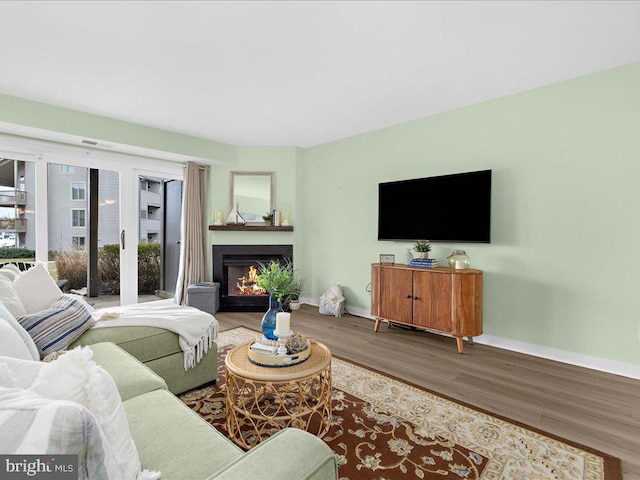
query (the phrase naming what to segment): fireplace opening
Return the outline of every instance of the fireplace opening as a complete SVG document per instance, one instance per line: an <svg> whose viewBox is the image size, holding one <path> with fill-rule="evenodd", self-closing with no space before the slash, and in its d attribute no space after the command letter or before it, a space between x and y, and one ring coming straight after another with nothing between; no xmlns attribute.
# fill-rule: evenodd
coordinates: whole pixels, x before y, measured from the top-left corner
<svg viewBox="0 0 640 480"><path fill-rule="evenodd" d="M221 283L220 294L220 311L267 311L269 303L269 295L257 285L257 277L260 264L266 265L273 260L280 262L292 261L293 245L212 245L213 269L213 281Z"/></svg>
<svg viewBox="0 0 640 480"><path fill-rule="evenodd" d="M253 265L248 266L228 266L228 278L229 278L227 295L236 296L244 296L248 295L252 296L257 295L268 295L267 292L258 286L257 279L260 269ZM232 280L236 280L235 284Z"/></svg>

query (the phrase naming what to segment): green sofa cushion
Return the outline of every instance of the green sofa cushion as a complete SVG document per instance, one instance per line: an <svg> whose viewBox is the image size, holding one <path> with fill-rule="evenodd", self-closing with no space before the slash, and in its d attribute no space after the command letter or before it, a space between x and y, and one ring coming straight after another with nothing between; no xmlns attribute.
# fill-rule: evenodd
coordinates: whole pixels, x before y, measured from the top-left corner
<svg viewBox="0 0 640 480"><path fill-rule="evenodd" d="M131 327L120 327L92 328L87 331L68 348L72 348L78 345L85 345L103 342L113 342L128 352L143 363L175 353L182 353L179 343L179 338L177 334L161 328L129 326Z"/></svg>
<svg viewBox="0 0 640 480"><path fill-rule="evenodd" d="M309 433L293 428L288 428L278 432L248 452L244 456L210 476L208 480L270 480L274 479L317 480L336 480L338 476L338 468L336 455L322 440ZM285 457L287 461L279 461Z"/></svg>
<svg viewBox="0 0 640 480"><path fill-rule="evenodd" d="M89 346L93 352L93 360L110 374L114 379L121 397L123 401L155 390L166 390L167 386L164 380L153 371L138 361L131 355L112 343L97 343Z"/></svg>
<svg viewBox="0 0 640 480"><path fill-rule="evenodd" d="M123 402L128 419L132 436L137 447L141 462L142 468L161 472L161 479L183 480L206 479L214 472L242 457L242 450L218 432L177 398L166 391L154 391Z"/></svg>

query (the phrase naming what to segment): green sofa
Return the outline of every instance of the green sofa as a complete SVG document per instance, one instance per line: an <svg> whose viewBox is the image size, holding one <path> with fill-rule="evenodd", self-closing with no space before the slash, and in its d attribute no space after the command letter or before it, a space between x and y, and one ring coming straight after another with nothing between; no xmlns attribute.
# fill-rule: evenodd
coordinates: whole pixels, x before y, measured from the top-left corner
<svg viewBox="0 0 640 480"><path fill-rule="evenodd" d="M112 375L118 388L128 420L131 433L137 447L143 469L161 471L161 479L265 480L278 479L333 480L338 479L336 458L333 452L323 441L308 433L297 429L285 429L246 453L225 437L168 391L166 382L156 373L114 343L97 343L90 346L94 353L93 359Z"/></svg>
<svg viewBox="0 0 640 480"><path fill-rule="evenodd" d="M71 349L77 346L90 345L103 342L110 342L114 343L126 351L160 376L166 383L170 392L177 394L196 388L207 383L214 382L217 378L217 347L215 343L195 366L185 372L184 365L184 354L180 347L177 334L162 328L129 326L97 329L93 328L88 330L67 348Z"/></svg>

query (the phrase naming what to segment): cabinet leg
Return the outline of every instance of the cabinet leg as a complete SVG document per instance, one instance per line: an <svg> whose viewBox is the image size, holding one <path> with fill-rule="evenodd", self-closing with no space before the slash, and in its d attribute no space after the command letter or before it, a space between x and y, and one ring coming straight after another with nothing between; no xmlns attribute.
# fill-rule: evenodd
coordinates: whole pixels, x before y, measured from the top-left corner
<svg viewBox="0 0 640 480"><path fill-rule="evenodd" d="M380 319L376 319L375 325L374 328L374 332L378 332L381 321Z"/></svg>
<svg viewBox="0 0 640 480"><path fill-rule="evenodd" d="M469 345L474 345L473 337L471 336L469 336L467 337Z"/></svg>
<svg viewBox="0 0 640 480"><path fill-rule="evenodd" d="M456 337L457 347L459 353L462 354L463 352L463 337Z"/></svg>

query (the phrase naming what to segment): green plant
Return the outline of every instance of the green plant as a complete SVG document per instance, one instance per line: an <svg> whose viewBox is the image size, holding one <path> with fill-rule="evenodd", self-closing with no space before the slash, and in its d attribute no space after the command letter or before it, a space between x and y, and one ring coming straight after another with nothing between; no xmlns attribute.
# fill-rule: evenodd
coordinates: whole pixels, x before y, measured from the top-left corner
<svg viewBox="0 0 640 480"><path fill-rule="evenodd" d="M54 253L56 264L57 274L59 279L67 279L68 281L64 288L71 289L80 289L87 285L87 266L88 258L87 251L83 250L74 250L70 251L59 251Z"/></svg>
<svg viewBox="0 0 640 480"><path fill-rule="evenodd" d="M414 250L417 252L428 252L431 250L431 246L428 242L424 241L416 241L416 243L414 246Z"/></svg>
<svg viewBox="0 0 640 480"><path fill-rule="evenodd" d="M257 279L258 286L266 291L271 296L275 297L279 302L283 302L292 298L300 296L301 286L301 281L298 274L294 269L292 263L289 261L282 263L273 260L266 265L259 263L259 273Z"/></svg>
<svg viewBox="0 0 640 480"><path fill-rule="evenodd" d="M266 224L267 223L271 223L273 220L273 213L271 213L267 212L266 214L262 216L262 217Z"/></svg>
<svg viewBox="0 0 640 480"><path fill-rule="evenodd" d="M22 258L35 258L35 251L24 248L12 247L0 247L0 258L6 259L7 258L13 259Z"/></svg>
<svg viewBox="0 0 640 480"><path fill-rule="evenodd" d="M138 244L138 290L140 294L152 294L159 288L160 274L160 244ZM120 249L118 244L109 244L99 248L98 253L98 271L99 293L104 294L120 294ZM87 271L88 255L86 250L56 251L54 255L56 262L58 277L68 279L67 288L79 289L87 285Z"/></svg>

